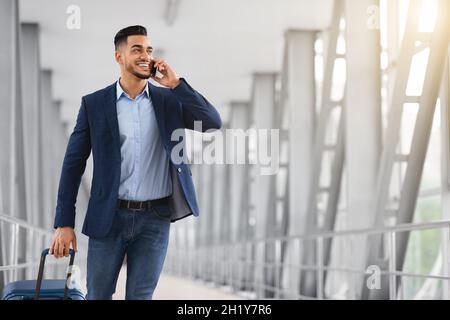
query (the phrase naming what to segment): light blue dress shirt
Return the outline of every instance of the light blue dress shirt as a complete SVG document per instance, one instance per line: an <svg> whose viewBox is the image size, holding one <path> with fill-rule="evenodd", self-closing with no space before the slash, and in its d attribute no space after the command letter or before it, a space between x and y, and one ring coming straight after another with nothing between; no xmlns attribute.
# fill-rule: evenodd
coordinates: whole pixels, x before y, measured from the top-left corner
<svg viewBox="0 0 450 320"><path fill-rule="evenodd" d="M121 164L121 172L119 194L120 199L140 201L151 200L169 196L172 192L172 183L169 171L169 158L162 143L152 102L149 93L148 84L142 92L134 99L130 98L128 94L123 90L118 80L116 84L117 92L117 100L116 104L120 136Z"/></svg>

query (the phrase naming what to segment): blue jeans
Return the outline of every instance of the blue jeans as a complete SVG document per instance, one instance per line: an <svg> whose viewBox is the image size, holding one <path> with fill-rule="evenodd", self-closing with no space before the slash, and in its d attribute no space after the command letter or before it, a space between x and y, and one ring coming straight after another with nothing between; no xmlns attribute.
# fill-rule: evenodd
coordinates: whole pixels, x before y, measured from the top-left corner
<svg viewBox="0 0 450 320"><path fill-rule="evenodd" d="M87 265L87 300L111 300L116 287L117 279L126 254L127 263L126 300L151 300L162 270L168 246L170 225L170 212L168 206L160 206L156 208L144 211L136 211L125 209L116 209L112 227L106 237L98 238L89 238Z"/></svg>

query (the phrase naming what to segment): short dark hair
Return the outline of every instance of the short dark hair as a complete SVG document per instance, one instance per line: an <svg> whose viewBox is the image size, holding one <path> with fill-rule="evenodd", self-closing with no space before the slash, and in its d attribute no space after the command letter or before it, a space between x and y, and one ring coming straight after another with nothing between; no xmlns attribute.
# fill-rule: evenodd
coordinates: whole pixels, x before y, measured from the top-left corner
<svg viewBox="0 0 450 320"><path fill-rule="evenodd" d="M133 25L135 26L130 26L122 29L115 35L114 40L115 49L118 50L119 46L123 43L127 41L128 36L135 35L142 35L147 36L147 31L145 27L138 25Z"/></svg>

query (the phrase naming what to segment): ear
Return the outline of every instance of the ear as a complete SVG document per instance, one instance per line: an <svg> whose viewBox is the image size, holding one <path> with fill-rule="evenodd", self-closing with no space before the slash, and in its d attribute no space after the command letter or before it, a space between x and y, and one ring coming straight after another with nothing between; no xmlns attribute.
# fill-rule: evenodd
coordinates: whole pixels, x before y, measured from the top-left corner
<svg viewBox="0 0 450 320"><path fill-rule="evenodd" d="M115 59L117 63L121 64L121 58L122 56L120 51L115 51Z"/></svg>

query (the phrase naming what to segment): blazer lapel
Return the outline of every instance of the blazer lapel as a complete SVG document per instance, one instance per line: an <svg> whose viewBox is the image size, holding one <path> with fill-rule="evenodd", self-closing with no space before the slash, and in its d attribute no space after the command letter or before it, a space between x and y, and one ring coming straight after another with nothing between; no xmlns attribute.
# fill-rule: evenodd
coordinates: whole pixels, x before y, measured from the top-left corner
<svg viewBox="0 0 450 320"><path fill-rule="evenodd" d="M154 109L157 122L159 130L161 137L163 139L163 143L166 147L165 138L166 136L165 131L165 127L163 119L164 117L164 98L161 93L159 88L148 82L149 88L149 92L151 97L152 103Z"/></svg>
<svg viewBox="0 0 450 320"><path fill-rule="evenodd" d="M117 100L116 93L116 83L115 83L106 89L104 103L104 107L107 119L113 138L113 142L116 147L116 151L119 155L120 160L120 137L118 121L117 115L116 100Z"/></svg>

